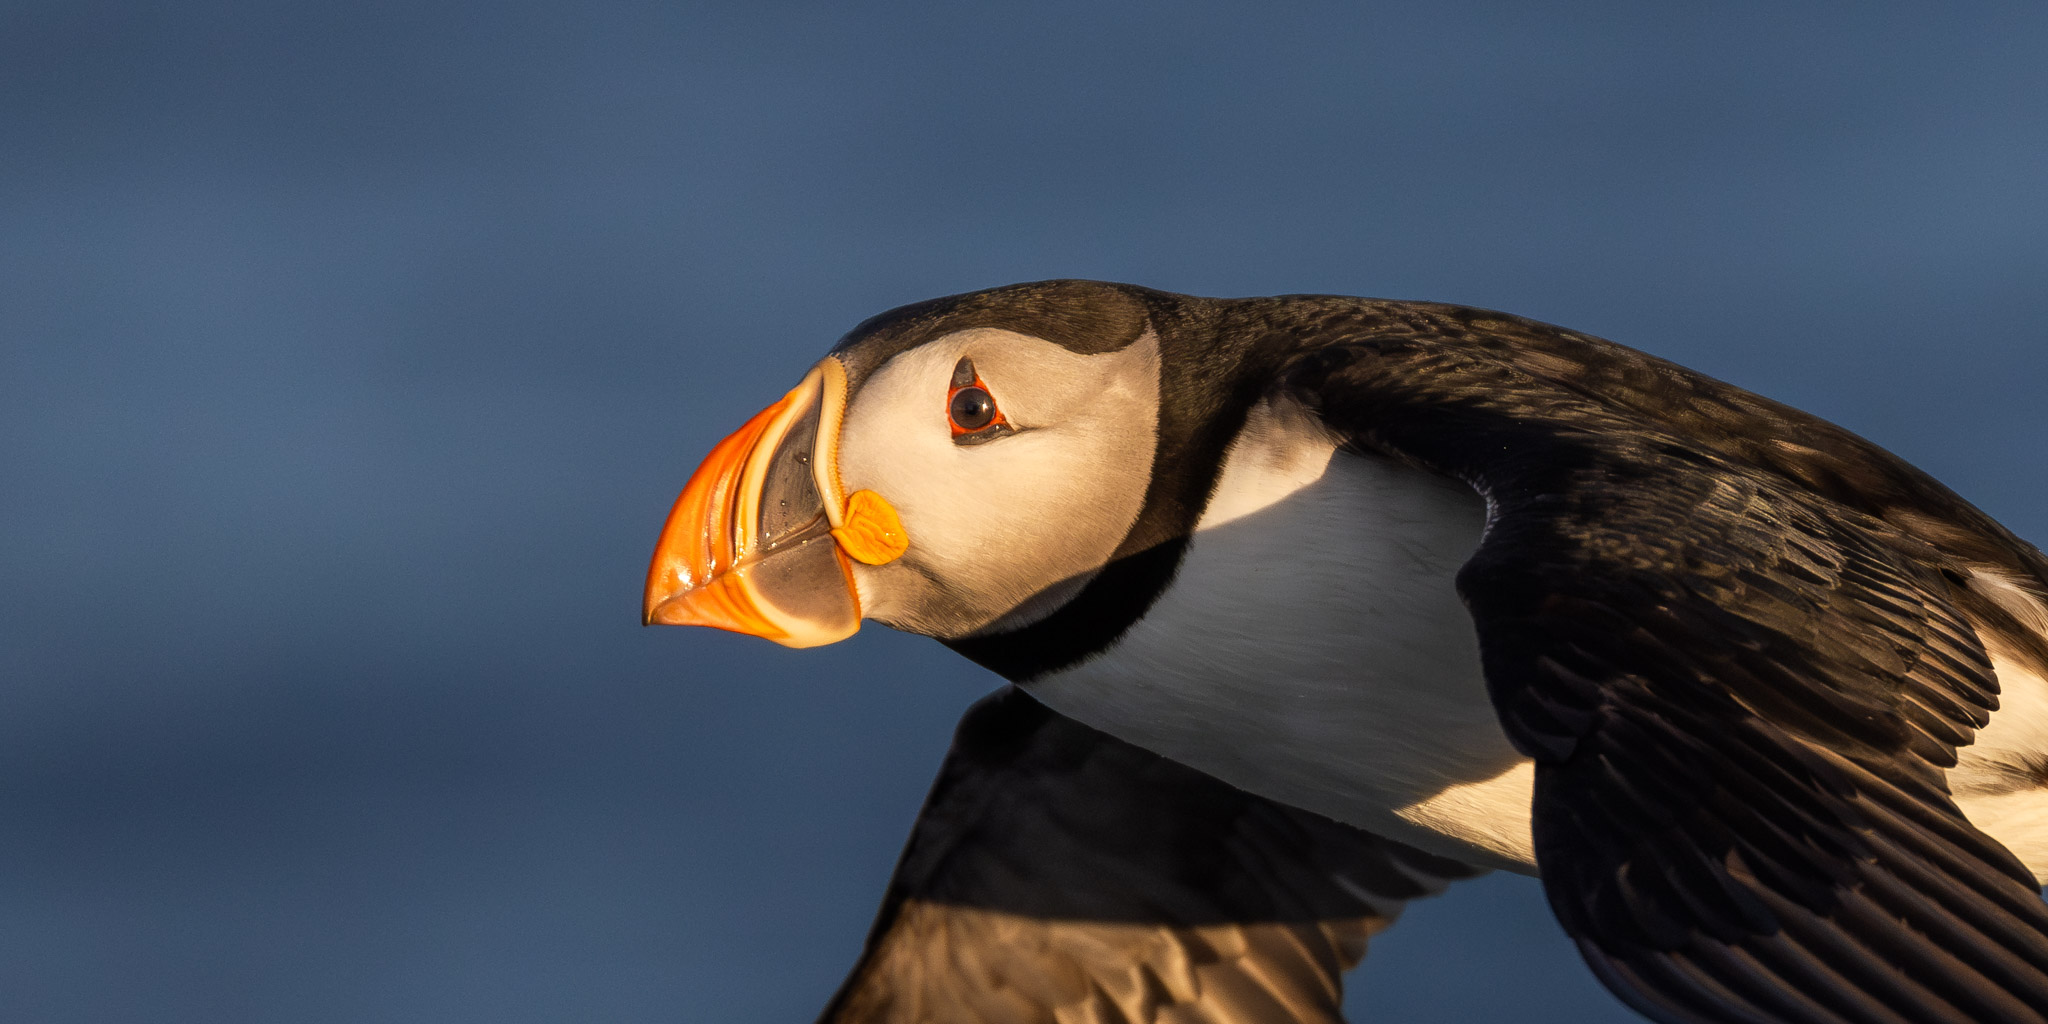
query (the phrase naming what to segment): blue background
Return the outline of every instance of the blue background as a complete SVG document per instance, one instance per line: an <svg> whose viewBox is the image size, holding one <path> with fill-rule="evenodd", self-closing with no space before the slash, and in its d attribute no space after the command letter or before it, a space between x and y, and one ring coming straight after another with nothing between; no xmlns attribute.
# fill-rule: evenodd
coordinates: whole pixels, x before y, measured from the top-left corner
<svg viewBox="0 0 2048 1024"><path fill-rule="evenodd" d="M708 446L782 391L852 323L901 302L1019 280L1084 275L1210 295L1319 291L1455 301L1515 311L1627 342L1831 417L1918 462L2036 542L2048 538L2048 353L2040 313L2048 288L2048 8L2038 4L1037 3L1017 6L746 3L141 4L30 0L0 10L0 1021L789 1021L813 1014L851 960L955 717L995 681L928 641L875 628L822 652L635 623L645 560L667 505ZM1495 877L1413 910L1355 977L1354 1012L1399 1021L1627 1020L1578 963L1527 879Z"/></svg>

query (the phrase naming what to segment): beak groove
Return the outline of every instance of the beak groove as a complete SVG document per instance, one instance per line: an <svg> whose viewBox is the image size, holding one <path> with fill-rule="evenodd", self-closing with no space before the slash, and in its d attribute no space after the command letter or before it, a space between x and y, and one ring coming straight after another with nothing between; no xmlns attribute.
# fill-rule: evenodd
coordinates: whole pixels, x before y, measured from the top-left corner
<svg viewBox="0 0 2048 1024"><path fill-rule="evenodd" d="M798 393L793 391L781 401L760 412L713 448L673 505L650 565L643 603L643 624L690 625L720 625L727 620L752 626L764 621L745 593L726 593L732 588L712 585L736 567L741 557L739 524L742 514L739 503L747 463L767 429Z"/></svg>

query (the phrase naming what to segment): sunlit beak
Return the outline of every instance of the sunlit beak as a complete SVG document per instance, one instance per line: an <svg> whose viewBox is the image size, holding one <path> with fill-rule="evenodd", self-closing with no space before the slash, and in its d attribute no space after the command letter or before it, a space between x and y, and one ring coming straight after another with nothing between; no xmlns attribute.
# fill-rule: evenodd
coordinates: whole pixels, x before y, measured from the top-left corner
<svg viewBox="0 0 2048 1024"><path fill-rule="evenodd" d="M870 491L844 497L833 469L846 388L841 365L829 357L813 369L796 388L718 444L687 483L668 517L650 564L643 606L643 623L708 626L760 636L790 647L812 647L844 639L859 630L861 608L848 557L877 565L901 553L907 545L892 508Z"/></svg>

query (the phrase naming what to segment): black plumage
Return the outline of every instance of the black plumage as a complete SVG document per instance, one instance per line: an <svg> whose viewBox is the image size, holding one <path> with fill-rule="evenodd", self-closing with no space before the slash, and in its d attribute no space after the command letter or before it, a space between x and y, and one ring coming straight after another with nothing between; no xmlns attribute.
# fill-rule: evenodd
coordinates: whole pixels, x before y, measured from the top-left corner
<svg viewBox="0 0 2048 1024"><path fill-rule="evenodd" d="M966 713L893 877L863 953L821 1020L832 1024L956 1019L1021 1024L1062 1020L1171 1020L1217 1024L1340 1021L1343 973L1363 955L1368 937L1391 923L1403 904L1480 871L1253 795L1063 717L1012 687L981 700Z"/></svg>
<svg viewBox="0 0 2048 1024"><path fill-rule="evenodd" d="M2048 914L2025 867L1958 812L1941 772L1997 705L1997 683L1957 582L1984 564L2041 577L2039 555L1918 472L1837 429L1636 353L1520 321L1490 319L1481 341L1462 310L1443 314L1439 332L1337 340L1294 366L1282 386L1310 401L1354 445L1468 480L1491 503L1486 539L1457 580L1477 625L1490 690L1509 737L1538 763L1534 818L1538 860L1552 905L1602 978L1644 1011L1667 1020L2039 1020L2048 1017ZM1938 516L1940 532L1912 528Z"/></svg>

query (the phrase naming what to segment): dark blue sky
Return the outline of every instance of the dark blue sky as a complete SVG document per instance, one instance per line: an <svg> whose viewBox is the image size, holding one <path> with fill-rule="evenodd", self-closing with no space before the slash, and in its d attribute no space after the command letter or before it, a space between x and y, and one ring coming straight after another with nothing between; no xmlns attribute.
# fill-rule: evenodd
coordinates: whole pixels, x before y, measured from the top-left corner
<svg viewBox="0 0 2048 1024"><path fill-rule="evenodd" d="M876 628L823 652L635 624L644 564L667 505L709 444L781 392L852 323L900 302L1019 280L1084 275L1210 295L1318 291L1455 301L1510 310L1631 343L1833 418L1920 463L2034 541L2048 540L2048 352L2041 311L2048 275L2048 9L2039 4L1115 4L949 5L586 3L153 4L33 0L0 6L0 1011L7 1021L789 1021L813 1013L851 960L955 717L995 681L929 642ZM1356 975L1355 1011L1402 1022L1627 1020L1585 974L1527 879L1490 879L1413 910Z"/></svg>

